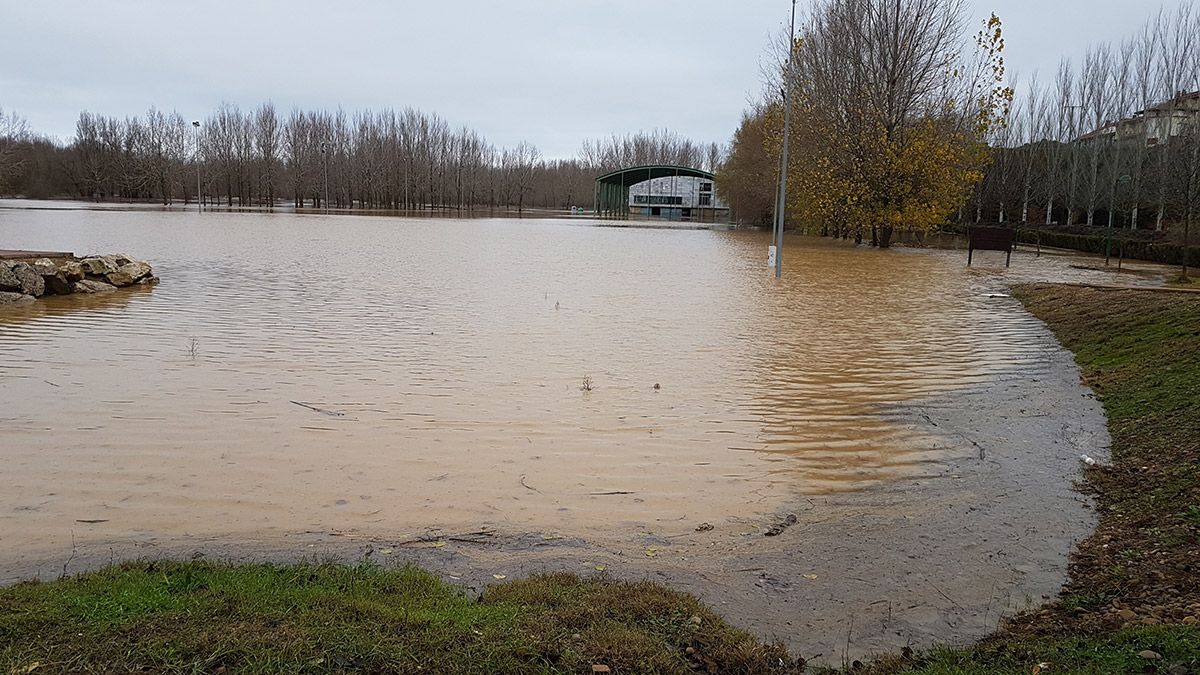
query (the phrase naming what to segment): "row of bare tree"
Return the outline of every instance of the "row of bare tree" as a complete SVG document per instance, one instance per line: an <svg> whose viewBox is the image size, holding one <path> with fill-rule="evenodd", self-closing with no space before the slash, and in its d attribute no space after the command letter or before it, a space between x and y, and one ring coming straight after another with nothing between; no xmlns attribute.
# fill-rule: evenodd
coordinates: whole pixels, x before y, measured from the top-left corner
<svg viewBox="0 0 1200 675"><path fill-rule="evenodd" d="M1053 80L1045 83L1034 77L1022 85L1007 126L996 129L990 139L993 157L964 220L1161 229L1176 222L1184 228L1200 213L1200 44L1200 14L1194 1L1188 0L1171 11L1163 10L1120 44L1094 44L1079 63L1063 59Z"/></svg>
<svg viewBox="0 0 1200 675"><path fill-rule="evenodd" d="M606 171L636 164L671 163L712 169L720 160L720 146L697 144L666 130L585 142L578 158L546 161L536 147L524 141L511 148L497 148L470 128L453 129L443 118L411 109L356 112L295 110L283 117L269 102L248 112L226 103L205 120L190 122L178 113L151 109L145 115L121 119L83 112L77 121L75 137L66 145L33 135L16 115L0 116L0 121L13 119L11 133L0 127L0 194L6 192L41 197L71 196L97 200L158 200L165 204L196 199L197 191L205 201L232 206L266 206L285 199L297 207L409 210L464 210L516 207L566 208L592 205L595 176Z"/></svg>

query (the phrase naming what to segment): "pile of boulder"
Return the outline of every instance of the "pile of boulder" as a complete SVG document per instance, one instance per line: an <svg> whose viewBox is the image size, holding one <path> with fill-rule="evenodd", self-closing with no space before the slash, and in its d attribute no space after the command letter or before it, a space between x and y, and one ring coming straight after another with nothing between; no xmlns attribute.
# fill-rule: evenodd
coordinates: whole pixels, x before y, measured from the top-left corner
<svg viewBox="0 0 1200 675"><path fill-rule="evenodd" d="M18 260L0 260L0 304L23 302L30 302L45 295L63 295L75 293L102 293L115 291L118 287L159 282L148 263L120 255L107 255L81 258Z"/></svg>

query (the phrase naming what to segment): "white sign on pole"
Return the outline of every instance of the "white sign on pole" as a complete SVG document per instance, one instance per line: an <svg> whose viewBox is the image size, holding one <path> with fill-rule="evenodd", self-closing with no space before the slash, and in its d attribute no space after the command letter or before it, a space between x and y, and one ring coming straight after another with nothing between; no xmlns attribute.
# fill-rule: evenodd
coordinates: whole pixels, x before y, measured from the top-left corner
<svg viewBox="0 0 1200 675"><path fill-rule="evenodd" d="M777 250L775 245L770 245L768 248L768 257L767 266L773 268L776 264L776 260Z"/></svg>

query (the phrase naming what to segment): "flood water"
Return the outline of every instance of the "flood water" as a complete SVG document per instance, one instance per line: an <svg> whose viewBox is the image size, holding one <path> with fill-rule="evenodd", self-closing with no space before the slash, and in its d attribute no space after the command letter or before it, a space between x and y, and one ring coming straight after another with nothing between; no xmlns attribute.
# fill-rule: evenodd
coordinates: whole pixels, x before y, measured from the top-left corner
<svg viewBox="0 0 1200 675"><path fill-rule="evenodd" d="M987 296L1018 279L1114 281L1114 275L1071 268L1074 259L1018 253L1006 272L999 254L982 254L968 271L962 251L856 249L812 239L789 239L782 282L765 269L766 233L603 228L579 220L427 220L367 217L2 209L0 247L125 254L152 262L162 284L103 296L54 298L23 307L0 307L0 449L5 487L0 493L0 547L10 550L64 551L74 542L185 538L263 541L300 532L418 532L425 528L554 533L603 541L635 530L690 531L696 523L765 518L806 496L876 492L900 481L939 474L945 462L976 452L968 443L950 444L891 418L891 408L1022 371L1040 357L1024 340L1039 324L1014 304Z"/></svg>

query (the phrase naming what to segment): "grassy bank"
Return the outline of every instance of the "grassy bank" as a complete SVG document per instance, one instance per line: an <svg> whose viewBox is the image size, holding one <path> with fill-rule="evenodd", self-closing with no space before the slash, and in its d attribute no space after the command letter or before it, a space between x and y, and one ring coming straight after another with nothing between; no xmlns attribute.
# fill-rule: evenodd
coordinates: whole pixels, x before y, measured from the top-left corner
<svg viewBox="0 0 1200 675"><path fill-rule="evenodd" d="M324 565L287 566L160 562L124 565L62 581L24 584L0 590L0 673L115 672L281 673L382 672L476 673L543 672L591 673L593 664L608 665L613 672L685 673L714 668L713 672L774 673L799 671L782 647L761 644L727 624L692 597L653 584L581 579L572 575L548 575L498 584L474 600L419 569Z"/></svg>
<svg viewBox="0 0 1200 675"><path fill-rule="evenodd" d="M1046 322L1063 344L1073 351L1088 384L1095 390L1104 406L1113 442L1111 466L1088 467L1083 489L1094 496L1101 520L1096 533L1081 543L1072 558L1070 579L1056 603L1010 620L999 634L968 650L943 650L912 658L881 659L869 669L875 673L1030 673L1041 661L1053 664L1048 673L1200 673L1200 295L1109 290L1037 284L1014 290L1030 311Z"/></svg>

